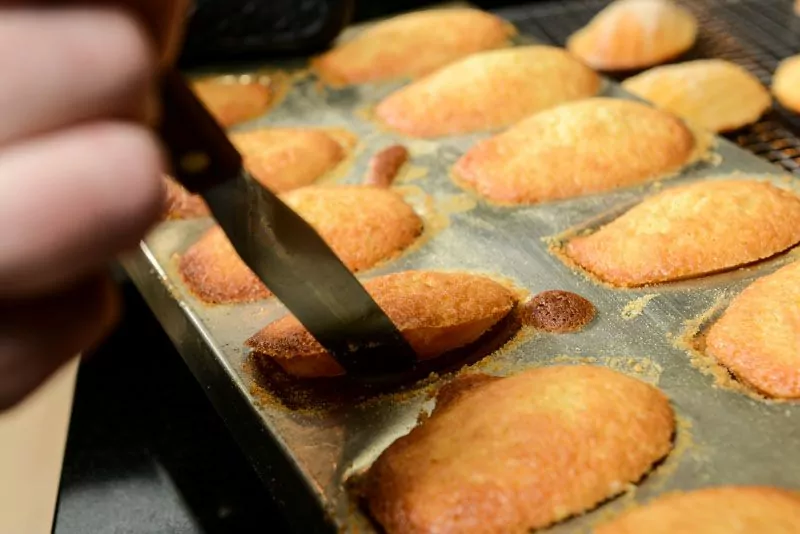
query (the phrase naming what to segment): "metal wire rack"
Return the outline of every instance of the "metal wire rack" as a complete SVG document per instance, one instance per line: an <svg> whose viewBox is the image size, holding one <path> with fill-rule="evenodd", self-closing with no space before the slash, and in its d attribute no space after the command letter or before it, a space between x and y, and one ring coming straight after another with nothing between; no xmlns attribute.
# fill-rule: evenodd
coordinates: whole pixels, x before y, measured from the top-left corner
<svg viewBox="0 0 800 534"><path fill-rule="evenodd" d="M769 87L774 70L782 59L800 52L800 17L794 13L792 0L678 0L698 18L700 30L696 46L677 61L704 58L716 58L728 60L738 64L750 71ZM550 1L507 8L500 11L501 15L511 20L523 31L551 44L564 45L569 35L584 25L600 10L608 4L608 0L578 0L562 1ZM800 116L782 108L777 104L756 124L726 135L742 147L796 174L800 174Z"/></svg>

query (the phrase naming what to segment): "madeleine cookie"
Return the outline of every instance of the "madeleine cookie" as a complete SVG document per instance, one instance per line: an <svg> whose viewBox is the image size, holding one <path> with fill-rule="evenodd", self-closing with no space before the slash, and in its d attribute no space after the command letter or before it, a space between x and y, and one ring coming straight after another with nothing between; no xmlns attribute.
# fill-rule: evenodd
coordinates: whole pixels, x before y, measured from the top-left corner
<svg viewBox="0 0 800 534"><path fill-rule="evenodd" d="M423 222L399 194L386 189L361 186L310 186L281 195L282 200L313 226L349 269L357 271L369 268L382 261L391 258L410 245L421 234ZM240 259L225 235L219 228L214 227L180 257L179 269L186 284L197 297L208 303L230 303L251 301L265 298L271 294Z"/></svg>
<svg viewBox="0 0 800 534"><path fill-rule="evenodd" d="M617 286L639 286L694 277L742 266L775 255L800 242L800 197L767 183L753 180L713 180L669 189L647 199L617 219L590 235L575 237L567 243L565 254L576 263L602 280Z"/></svg>
<svg viewBox="0 0 800 534"><path fill-rule="evenodd" d="M231 133L230 137L233 143L242 154L245 166L257 181L274 192L279 193L311 184L333 169L344 160L355 145L356 139L354 135L344 130L305 128L266 128L251 131Z"/></svg>
<svg viewBox="0 0 800 534"><path fill-rule="evenodd" d="M706 340L706 352L727 368L742 382L751 386L759 392L769 397L795 399L800 397L800 262L795 262L766 277L759 279L743 291L731 304L719 320L710 328Z"/></svg>
<svg viewBox="0 0 800 534"><path fill-rule="evenodd" d="M415 533L521 533L541 528L590 509L623 491L627 485L638 481L659 460L668 455L675 426L674 415L666 396L653 386L606 368L590 366L556 366L534 369L507 378L473 377L465 382L458 379L443 389L431 416L383 452L367 473L365 493L370 511L388 534Z"/></svg>
<svg viewBox="0 0 800 534"><path fill-rule="evenodd" d="M231 76L201 79L192 82L191 86L195 93L222 126L229 127L257 117L267 111L276 98L276 91L272 84L257 80L240 81L237 77Z"/></svg>
<svg viewBox="0 0 800 534"><path fill-rule="evenodd" d="M260 280L241 260L220 226L213 226L179 258L178 268L183 281L197 298L204 302L214 304L223 304L255 301L269 297L271 293Z"/></svg>
<svg viewBox="0 0 800 534"><path fill-rule="evenodd" d="M589 66L598 70L615 71L647 68L677 57L692 47L696 39L697 23L694 17L685 9L668 0L616 0L595 16L588 25L574 33L567 41L567 49Z"/></svg>
<svg viewBox="0 0 800 534"><path fill-rule="evenodd" d="M477 340L511 311L515 304L515 297L510 290L486 277L472 274L423 271L407 271L367 280L364 285L366 289L397 326L422 361L432 359L452 350L468 345ZM300 377L323 377L340 375L345 372L338 364L293 316L289 315L268 325L248 340L247 345L260 355L271 358L288 373Z"/></svg>
<svg viewBox="0 0 800 534"><path fill-rule="evenodd" d="M787 109L800 114L800 55L796 55L785 59L780 63L773 76L772 87L772 93L781 105Z"/></svg>
<svg viewBox="0 0 800 534"><path fill-rule="evenodd" d="M515 32L512 26L496 16L476 9L459 8L455 9L433 9L401 15L377 24L312 61L312 67L323 81L332 86L340 86L421 76L458 59L477 52L504 46Z"/></svg>
<svg viewBox="0 0 800 534"><path fill-rule="evenodd" d="M800 496L797 492L771 487L749 486L727 486L702 489L684 493L672 493L658 498L646 505L623 513L619 518L597 529L595 534L792 534L800 532Z"/></svg>
<svg viewBox="0 0 800 534"><path fill-rule="evenodd" d="M389 128L414 137L433 137L496 129L507 126L531 114L567 101L588 97L597 93L602 82L599 76L559 48L544 46L526 46L486 52L474 55L443 68L430 75L396 91L380 102L376 109L376 117Z"/></svg>
<svg viewBox="0 0 800 534"><path fill-rule="evenodd" d="M459 159L454 168L454 177L491 201L516 204L529 204L584 195L638 184L680 169L693 154L695 147L694 136L680 119L644 104L628 100L604 98L592 98L559 106L536 114L498 135L478 143Z"/></svg>
<svg viewBox="0 0 800 534"><path fill-rule="evenodd" d="M190 219L208 216L210 213L208 207L200 195L190 193L179 183L171 177L165 175L164 180L167 199L162 218L167 220L180 219Z"/></svg>
<svg viewBox="0 0 800 534"><path fill-rule="evenodd" d="M399 193L383 188L349 185L320 186L298 189L282 195L282 200L313 226L329 244L346 265L353 271L365 270L393 256L410 245L422 232L423 222Z"/></svg>
<svg viewBox="0 0 800 534"><path fill-rule="evenodd" d="M771 106L771 95L756 77L734 63L717 59L693 61L654 68L624 81L622 85L626 90L711 131L720 132L735 130L756 122Z"/></svg>

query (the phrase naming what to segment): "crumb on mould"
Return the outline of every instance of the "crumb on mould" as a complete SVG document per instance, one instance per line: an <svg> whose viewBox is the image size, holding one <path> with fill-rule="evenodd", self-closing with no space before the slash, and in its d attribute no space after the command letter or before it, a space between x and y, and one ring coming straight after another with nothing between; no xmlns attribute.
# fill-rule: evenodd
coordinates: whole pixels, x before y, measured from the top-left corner
<svg viewBox="0 0 800 534"><path fill-rule="evenodd" d="M548 332L564 333L579 331L592 321L596 314L596 308L591 302L579 295L567 291L557 290L550 290L538 294L529 299L520 306L521 319L523 323Z"/></svg>
<svg viewBox="0 0 800 534"><path fill-rule="evenodd" d="M658 294L648 294L630 301L624 306L621 312L621 317L625 320L631 320L641 315L650 301L658 297Z"/></svg>
<svg viewBox="0 0 800 534"><path fill-rule="evenodd" d="M367 185L379 187L390 187L402 167L409 160L409 151L404 145L396 144L391 146L387 147L373 155L370 161L367 175L364 182Z"/></svg>

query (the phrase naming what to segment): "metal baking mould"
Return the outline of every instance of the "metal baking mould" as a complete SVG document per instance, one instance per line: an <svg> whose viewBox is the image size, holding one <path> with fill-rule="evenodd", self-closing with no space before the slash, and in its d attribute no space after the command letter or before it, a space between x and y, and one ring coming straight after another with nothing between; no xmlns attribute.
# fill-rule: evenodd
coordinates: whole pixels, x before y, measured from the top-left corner
<svg viewBox="0 0 800 534"><path fill-rule="evenodd" d="M800 486L800 463L793 460L800 445L800 410L792 404L767 402L717 384L715 375L704 370L678 341L711 311L717 310L755 278L771 272L791 259L792 252L734 272L635 290L616 290L597 284L568 267L548 249L554 235L608 219L660 188L735 172L758 174L782 187L796 186L780 169L719 138L714 161L696 163L674 178L630 189L528 207L493 207L453 184L448 171L458 157L486 133L427 141L411 140L377 128L364 111L399 84L323 90L312 77L299 77L282 102L265 116L241 126L241 130L259 126L298 125L343 127L359 135L360 147L338 176L340 182L359 183L372 153L397 142L409 147L412 160L396 184L425 219L428 230L420 243L395 260L362 274L361 278L410 269L446 269L483 272L509 280L533 293L555 288L575 292L594 302L599 315L582 333L564 335L534 333L523 329L512 342L473 365L479 371L501 375L553 363L589 363L612 367L655 384L670 397L679 419L675 451L634 489L587 514L553 527L550 532L581 532L613 512L666 491L732 483ZM366 468L383 449L414 426L420 410L430 407L430 392L443 379L435 378L397 394L374 394L361 402L351 399L327 402L326 409L309 409L330 398L306 390L300 410L281 405L281 384L269 384L258 378L242 342L284 312L274 299L243 305L205 306L188 293L176 272L175 254L184 251L213 222L202 220L162 222L122 264L264 480L285 503L288 516L299 532L372 532L375 528L346 486L348 478ZM627 98L615 83L606 83L604 95ZM293 70L303 63L283 63L266 67Z"/></svg>

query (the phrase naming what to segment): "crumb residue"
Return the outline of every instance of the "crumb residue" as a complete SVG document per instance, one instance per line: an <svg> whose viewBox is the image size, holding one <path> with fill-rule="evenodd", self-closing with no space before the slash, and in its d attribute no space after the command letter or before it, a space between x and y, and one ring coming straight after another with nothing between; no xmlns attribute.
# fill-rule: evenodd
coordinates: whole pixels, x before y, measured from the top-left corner
<svg viewBox="0 0 800 534"><path fill-rule="evenodd" d="M621 312L621 317L625 320L631 320L641 315L648 303L652 300L659 296L659 294L648 294L630 301L624 306Z"/></svg>
<svg viewBox="0 0 800 534"><path fill-rule="evenodd" d="M352 112L355 117L362 120L366 122L374 122L375 119L374 104L365 104L357 108Z"/></svg>
<svg viewBox="0 0 800 534"><path fill-rule="evenodd" d="M418 155L434 154L439 149L439 143L420 139L409 139L404 142L409 149L409 150Z"/></svg>
<svg viewBox="0 0 800 534"><path fill-rule="evenodd" d="M547 365L555 364L590 365L600 365L625 374L633 376L656 386L663 370L662 367L650 359L645 357L610 356L600 357L586 357L565 355L561 355L553 358L547 362Z"/></svg>
<svg viewBox="0 0 800 534"><path fill-rule="evenodd" d="M593 320L596 314L596 308L592 303L583 297L574 293L558 290L552 290L540 293L521 304L519 312L523 323L548 332L563 333L577 332L582 329Z"/></svg>
<svg viewBox="0 0 800 534"><path fill-rule="evenodd" d="M437 202L438 206L441 211L449 214L462 213L472 210L477 206L477 201L469 195L465 194L456 194L440 198Z"/></svg>
<svg viewBox="0 0 800 534"><path fill-rule="evenodd" d="M414 165L409 163L401 169L395 180L395 183L400 183L411 182L422 179L428 175L429 170L427 167Z"/></svg>
<svg viewBox="0 0 800 534"><path fill-rule="evenodd" d="M655 467L651 473L652 481L652 489L662 490L672 475L674 475L680 465L685 455L691 452L693 454L698 450L698 446L694 439L692 430L693 426L692 421L676 413L675 418L676 426L672 449L669 454L662 463Z"/></svg>

